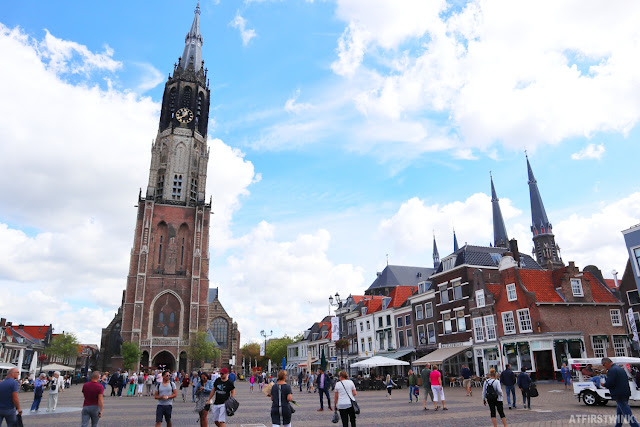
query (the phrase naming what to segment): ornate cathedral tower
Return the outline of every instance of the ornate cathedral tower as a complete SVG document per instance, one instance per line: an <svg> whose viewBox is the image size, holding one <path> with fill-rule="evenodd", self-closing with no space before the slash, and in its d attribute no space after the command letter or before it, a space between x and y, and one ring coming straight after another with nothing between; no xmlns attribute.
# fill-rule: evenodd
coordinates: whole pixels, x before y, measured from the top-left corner
<svg viewBox="0 0 640 427"><path fill-rule="evenodd" d="M538 188L537 183L531 168L528 157L527 161L530 195L532 221L531 230L533 234L533 240L534 244L533 253L538 263L545 268L551 269L564 266L563 262L560 256L560 249L555 242L555 238L552 232L552 226L548 219Z"/></svg>
<svg viewBox="0 0 640 427"><path fill-rule="evenodd" d="M506 228L499 204L499 200L496 193L492 177L490 175L491 181L492 203L493 222L494 240L493 247L500 247L505 248L509 247L509 240L507 234Z"/></svg>
<svg viewBox="0 0 640 427"><path fill-rule="evenodd" d="M152 147L150 174L145 197L139 197L137 220L128 278L122 309L122 340L138 343L142 353L141 364L145 366L166 366L171 369L187 369L187 348L194 333L206 330L208 311L209 266L208 251L210 204L205 203L205 189L209 152L207 146L207 130L210 95L201 49L203 42L199 24L200 10L198 5L190 31L186 35L184 51L165 84L158 133Z"/></svg>

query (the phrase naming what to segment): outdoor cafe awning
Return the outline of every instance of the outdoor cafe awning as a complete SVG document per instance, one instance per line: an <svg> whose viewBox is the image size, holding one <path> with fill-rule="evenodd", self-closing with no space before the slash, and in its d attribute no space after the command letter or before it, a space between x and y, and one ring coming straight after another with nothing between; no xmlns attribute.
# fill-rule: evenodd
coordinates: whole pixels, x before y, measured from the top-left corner
<svg viewBox="0 0 640 427"><path fill-rule="evenodd" d="M0 370L6 370L13 369L17 369L17 366L14 365L9 363L0 363Z"/></svg>
<svg viewBox="0 0 640 427"><path fill-rule="evenodd" d="M468 350L471 346L466 346L464 347L455 347L441 348L434 351L420 358L413 362L413 365L424 365L434 363L438 364L464 351Z"/></svg>
<svg viewBox="0 0 640 427"><path fill-rule="evenodd" d="M307 367L307 362L303 362L298 364L298 367ZM311 362L312 366L314 364L319 364L319 359L316 359Z"/></svg>
<svg viewBox="0 0 640 427"><path fill-rule="evenodd" d="M404 350L399 350L395 352L387 354L384 354L384 357L392 358L393 359L398 359L409 354L414 352L416 350L412 349L406 349Z"/></svg>

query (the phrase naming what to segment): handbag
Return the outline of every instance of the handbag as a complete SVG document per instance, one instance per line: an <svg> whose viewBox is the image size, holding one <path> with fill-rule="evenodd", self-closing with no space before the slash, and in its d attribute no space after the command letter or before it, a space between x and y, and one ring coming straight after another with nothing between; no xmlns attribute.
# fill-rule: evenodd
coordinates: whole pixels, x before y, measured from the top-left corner
<svg viewBox="0 0 640 427"><path fill-rule="evenodd" d="M352 399L341 380L340 382L344 389L347 396L351 402L353 408L356 415L359 415L360 413L360 409L358 404L356 400ZM337 408L337 402L335 402L336 406Z"/></svg>
<svg viewBox="0 0 640 427"><path fill-rule="evenodd" d="M529 391L529 396L532 397L538 397L539 395L539 393L535 384L533 382L530 386Z"/></svg>
<svg viewBox="0 0 640 427"><path fill-rule="evenodd" d="M17 420L16 427L24 427L23 421L22 419L22 415L18 414L17 416Z"/></svg>
<svg viewBox="0 0 640 427"><path fill-rule="evenodd" d="M337 424L340 420L340 416L337 411L337 406L334 411L334 413L331 420L332 423Z"/></svg>

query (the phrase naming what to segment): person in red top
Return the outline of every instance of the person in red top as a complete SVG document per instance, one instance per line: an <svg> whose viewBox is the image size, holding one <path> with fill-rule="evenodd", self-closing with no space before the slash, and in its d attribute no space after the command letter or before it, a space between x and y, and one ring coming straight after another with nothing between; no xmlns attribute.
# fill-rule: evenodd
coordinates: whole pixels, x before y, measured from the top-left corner
<svg viewBox="0 0 640 427"><path fill-rule="evenodd" d="M438 403L439 399L442 403L443 410L448 410L445 405L445 398L442 383L442 378L441 373L437 370L437 366L433 364L432 369L430 376L430 381L434 399L435 410L438 410Z"/></svg>
<svg viewBox="0 0 640 427"><path fill-rule="evenodd" d="M189 376L183 372L182 377L180 388L182 392L181 395L182 393L183 402L186 402L186 398L188 390L188 388L191 383Z"/></svg>
<svg viewBox="0 0 640 427"><path fill-rule="evenodd" d="M100 371L94 371L91 376L91 380L83 385L82 392L84 396L84 400L82 412L82 427L88 427L91 420L91 427L98 427L99 418L101 418L103 409L103 399L104 387L98 382L100 378Z"/></svg>

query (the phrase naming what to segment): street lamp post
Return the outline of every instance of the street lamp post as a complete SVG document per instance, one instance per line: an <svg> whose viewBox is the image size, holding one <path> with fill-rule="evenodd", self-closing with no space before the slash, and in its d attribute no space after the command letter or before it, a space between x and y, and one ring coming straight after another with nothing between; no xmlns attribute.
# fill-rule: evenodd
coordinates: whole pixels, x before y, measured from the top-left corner
<svg viewBox="0 0 640 427"><path fill-rule="evenodd" d="M335 297L335 304L334 302L334 298L333 296L329 296L329 302L330 306L334 306L338 309L342 309L342 302L338 292L336 292ZM341 345L340 350L340 369L342 370L344 369L343 358L343 349ZM340 316L338 316L339 320L338 325L339 323L339 340L343 339L342 338L342 323L340 320Z"/></svg>
<svg viewBox="0 0 640 427"><path fill-rule="evenodd" d="M273 331L271 329L268 334L264 331L266 330L261 330L260 333L264 338L264 343L265 355L266 357L267 339L267 338L273 335Z"/></svg>

